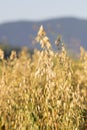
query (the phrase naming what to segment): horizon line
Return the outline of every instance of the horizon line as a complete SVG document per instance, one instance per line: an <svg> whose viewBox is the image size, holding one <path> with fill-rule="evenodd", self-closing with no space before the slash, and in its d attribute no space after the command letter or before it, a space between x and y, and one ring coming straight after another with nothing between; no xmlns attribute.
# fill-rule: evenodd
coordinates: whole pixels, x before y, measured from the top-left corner
<svg viewBox="0 0 87 130"><path fill-rule="evenodd" d="M11 20L7 20L3 22L0 22L0 26L2 24L12 23L17 22L42 22L51 20L60 19L72 19L83 20L87 20L87 18L80 17L72 16L61 16L59 17L53 17L40 19L35 20L33 19L17 19Z"/></svg>

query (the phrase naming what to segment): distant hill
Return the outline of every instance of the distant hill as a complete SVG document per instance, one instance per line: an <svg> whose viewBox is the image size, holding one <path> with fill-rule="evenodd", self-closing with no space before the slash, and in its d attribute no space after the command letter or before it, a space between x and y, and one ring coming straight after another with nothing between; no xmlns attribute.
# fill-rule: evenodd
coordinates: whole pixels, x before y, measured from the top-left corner
<svg viewBox="0 0 87 130"><path fill-rule="evenodd" d="M39 44L34 44L34 39L37 34L38 30L41 24L42 25L43 25L47 33L48 38L49 37L52 44L53 49L57 48L56 47L54 43L54 42L59 34L62 35L62 38L64 42L66 47L68 47L71 51L76 52L80 51L79 50L79 47L82 46L86 49L87 49L87 20L83 20L74 18L59 18L57 19L51 19L43 21L33 22L35 21L23 21L11 22L3 24L0 24L0 42L9 43L12 45L19 46L28 46L30 48L38 48L40 47Z"/></svg>

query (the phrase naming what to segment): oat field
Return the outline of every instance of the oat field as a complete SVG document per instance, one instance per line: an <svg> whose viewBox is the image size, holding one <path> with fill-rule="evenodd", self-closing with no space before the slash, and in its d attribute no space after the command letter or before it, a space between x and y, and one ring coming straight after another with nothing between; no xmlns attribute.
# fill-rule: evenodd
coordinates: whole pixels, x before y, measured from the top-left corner
<svg viewBox="0 0 87 130"><path fill-rule="evenodd" d="M72 58L68 55L63 43L60 43L60 38L55 41L55 44L58 49L59 44L61 44L61 49L56 52L53 51L50 41L42 25L37 34L36 38L37 44L40 44L42 49L40 50L35 49L32 56L27 52L27 48L23 48L19 54L17 55L13 49L9 58L5 59L3 50L0 49L0 130L87 130L87 52L84 48L80 47L80 57L76 60Z"/></svg>

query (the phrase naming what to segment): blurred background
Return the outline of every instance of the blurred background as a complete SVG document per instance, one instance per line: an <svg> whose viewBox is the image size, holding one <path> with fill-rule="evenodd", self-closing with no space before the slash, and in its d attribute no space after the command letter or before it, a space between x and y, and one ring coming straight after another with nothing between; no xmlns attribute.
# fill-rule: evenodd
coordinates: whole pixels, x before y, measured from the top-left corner
<svg viewBox="0 0 87 130"><path fill-rule="evenodd" d="M12 0L14 1L10 0L0 0L0 48L2 48L6 51L6 55L10 55L9 54L12 49L16 49L18 52L22 46L27 46L32 52L34 48L36 48L40 49L40 45L35 43L35 38L39 29L40 25L43 25L51 42L53 50L56 50L56 47L54 43L58 35L61 35L62 37L63 42L64 42L66 47L69 52L75 55L77 55L79 52L80 46L85 47L83 48L87 49L87 12L87 0L80 1L78 0L72 0L74 1L66 0L51 0L53 1L47 0L42 1L40 0Z"/></svg>

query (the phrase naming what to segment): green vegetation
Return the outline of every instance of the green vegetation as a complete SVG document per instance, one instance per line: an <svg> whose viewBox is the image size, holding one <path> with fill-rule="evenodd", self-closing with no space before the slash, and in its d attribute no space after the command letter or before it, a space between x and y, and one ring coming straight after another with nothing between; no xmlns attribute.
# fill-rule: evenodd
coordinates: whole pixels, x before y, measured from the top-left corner
<svg viewBox="0 0 87 130"><path fill-rule="evenodd" d="M4 52L4 58L6 58L7 59L10 55L12 50L15 50L17 54L23 49L21 48L25 48L26 47L14 46L13 46L9 44L4 43L0 43L0 47ZM33 49L30 49L27 47L28 52L32 55L33 53Z"/></svg>
<svg viewBox="0 0 87 130"><path fill-rule="evenodd" d="M13 46L9 44L3 43L1 41L0 46L0 48L4 51L5 55L3 56L6 58L10 56L12 50L14 50L18 53L21 49L21 47Z"/></svg>

